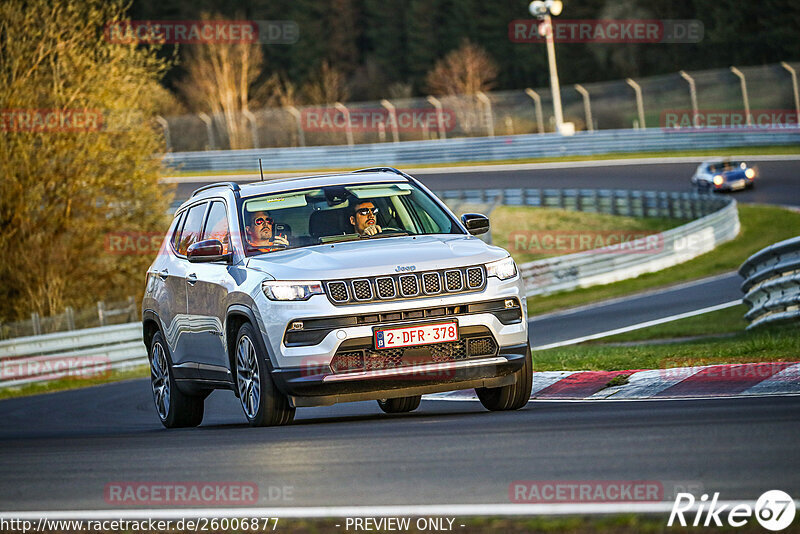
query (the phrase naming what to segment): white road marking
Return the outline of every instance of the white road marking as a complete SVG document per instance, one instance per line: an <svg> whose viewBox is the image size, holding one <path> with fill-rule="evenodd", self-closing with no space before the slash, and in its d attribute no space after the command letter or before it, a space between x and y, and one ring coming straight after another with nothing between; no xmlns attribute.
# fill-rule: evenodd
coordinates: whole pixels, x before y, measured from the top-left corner
<svg viewBox="0 0 800 534"><path fill-rule="evenodd" d="M741 304L742 300L738 299L732 301L696 310L631 325L607 331L553 343L545 345L532 347L532 350L545 350L579 343L590 340L597 339L648 327L711 312L716 311Z"/></svg>
<svg viewBox="0 0 800 534"><path fill-rule="evenodd" d="M444 504L420 505L366 506L329 506L250 508L205 508L149 509L134 510L128 509L49 511L20 511L0 512L0 519L8 520L67 519L77 520L152 519L157 520L174 519L267 517L290 518L386 517L419 517L442 516L470 517L489 516L591 515L606 514L657 514L671 512L673 505L673 500L655 502L571 503ZM745 503L755 507L755 501L717 501L719 507L726 505L730 508L736 504Z"/></svg>

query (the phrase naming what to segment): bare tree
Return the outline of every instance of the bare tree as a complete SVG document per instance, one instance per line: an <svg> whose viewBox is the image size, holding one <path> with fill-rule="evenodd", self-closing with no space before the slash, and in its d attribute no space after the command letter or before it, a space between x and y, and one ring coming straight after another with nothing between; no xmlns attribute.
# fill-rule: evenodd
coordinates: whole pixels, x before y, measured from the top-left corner
<svg viewBox="0 0 800 534"><path fill-rule="evenodd" d="M240 43L215 43L200 45L192 45L187 51L184 65L187 72L186 77L178 84L178 88L195 111L209 111L214 114L222 116L231 149L248 148L252 142L244 112L249 110L250 89L263 68L263 56L259 44ZM204 15L205 20L222 20L219 16L210 17Z"/></svg>
<svg viewBox="0 0 800 534"><path fill-rule="evenodd" d="M346 101L350 95L346 84L345 76L338 70L330 65L327 61L323 61L319 69L303 87L302 91L306 101L310 104L325 104Z"/></svg>
<svg viewBox="0 0 800 534"><path fill-rule="evenodd" d="M491 89L497 76L497 68L495 63L489 55L480 47L464 40L459 48L450 52L436 63L432 70L427 73L426 80L427 89L432 93L439 95L473 94Z"/></svg>

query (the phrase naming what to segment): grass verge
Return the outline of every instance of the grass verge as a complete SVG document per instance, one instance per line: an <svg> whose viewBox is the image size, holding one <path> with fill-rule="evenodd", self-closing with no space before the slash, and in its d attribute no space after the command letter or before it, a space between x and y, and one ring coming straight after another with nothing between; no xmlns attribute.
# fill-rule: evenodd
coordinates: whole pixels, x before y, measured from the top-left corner
<svg viewBox="0 0 800 534"><path fill-rule="evenodd" d="M401 166L401 168L437 168L464 167L480 165L490 165L587 161L598 161L622 159L675 157L705 156L716 153L722 153L734 157L738 154L745 155L787 155L800 154L800 147L791 145L784 146L780 145L759 147L747 146L719 149L699 149L695 150L621 153L614 153L598 155L584 155L498 160L457 162L422 164L412 164ZM197 171L164 170L165 175L185 177L196 176L222 176L236 174L256 174L259 170L255 167L250 169ZM282 173L322 173L344 171L350 171L352 167L341 168L270 170L264 172L271 175Z"/></svg>
<svg viewBox="0 0 800 534"><path fill-rule="evenodd" d="M518 206L499 206L491 212L491 232L493 244L507 249L518 264L552 256L582 251L571 245L580 245L577 240L565 239L556 241L556 238L586 237L594 244L597 238L606 239L605 233L621 239L634 239L644 233L659 232L684 224L684 220L665 218L639 218L573 211L550 208L541 208Z"/></svg>
<svg viewBox="0 0 800 534"><path fill-rule="evenodd" d="M149 376L149 368L146 364L129 369L118 371L114 370L107 376L99 378L65 378L42 383L35 383L5 388L0 389L0 399L14 398L68 390L81 388L136 378L143 378Z"/></svg>
<svg viewBox="0 0 800 534"><path fill-rule="evenodd" d="M654 369L719 364L800 361L800 336L795 325L784 325L737 333L730 337L706 339L667 344L641 344L633 346L625 346L597 344L583 344L534 352L535 371L585 370L600 370L604 371L638 369Z"/></svg>
<svg viewBox="0 0 800 534"><path fill-rule="evenodd" d="M554 310L567 308L631 294L649 289L680 283L736 270L746 258L763 248L776 242L796 236L800 223L800 214L784 208L770 206L750 205L739 205L739 216L741 224L740 234L734 239L717 247L712 251L686 262L658 272L645 274L635 278L606 285L578 289L566 292L561 292L546 296L535 296L528 299L529 315L535 315Z"/></svg>
<svg viewBox="0 0 800 534"><path fill-rule="evenodd" d="M736 333L743 332L748 323L743 317L748 309L746 305L742 304L720 310L624 333L611 336L588 342L587 345L646 341L672 339L688 337Z"/></svg>

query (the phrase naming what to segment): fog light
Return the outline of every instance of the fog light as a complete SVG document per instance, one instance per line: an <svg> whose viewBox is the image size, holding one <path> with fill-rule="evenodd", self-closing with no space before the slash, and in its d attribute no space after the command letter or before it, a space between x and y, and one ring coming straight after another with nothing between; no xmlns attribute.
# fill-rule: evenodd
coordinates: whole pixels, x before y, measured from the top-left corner
<svg viewBox="0 0 800 534"><path fill-rule="evenodd" d="M302 330L304 325L303 326L303 322L299 321L298 321L291 323L291 330Z"/></svg>
<svg viewBox="0 0 800 534"><path fill-rule="evenodd" d="M514 308L516 304L514 300L512 299L507 299L504 301L505 309Z"/></svg>

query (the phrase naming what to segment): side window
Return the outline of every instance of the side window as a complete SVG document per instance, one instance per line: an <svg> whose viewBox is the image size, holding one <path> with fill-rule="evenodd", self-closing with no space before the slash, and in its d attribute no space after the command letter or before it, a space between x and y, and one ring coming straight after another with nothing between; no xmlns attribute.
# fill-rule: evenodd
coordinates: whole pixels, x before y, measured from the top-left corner
<svg viewBox="0 0 800 534"><path fill-rule="evenodd" d="M181 255L186 255L188 247L194 243L199 241L201 236L203 219L207 204L203 203L189 208L176 250Z"/></svg>
<svg viewBox="0 0 800 534"><path fill-rule="evenodd" d="M222 202L213 202L210 208L203 235L202 240L213 239L219 240L223 246L223 255L229 251L230 236L229 238L229 229L225 204Z"/></svg>
<svg viewBox="0 0 800 534"><path fill-rule="evenodd" d="M185 218L186 212L184 211L177 217L174 224L172 229L172 233L170 237L170 241L174 249L177 250L179 247L179 242L182 228Z"/></svg>

